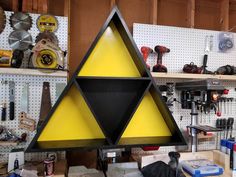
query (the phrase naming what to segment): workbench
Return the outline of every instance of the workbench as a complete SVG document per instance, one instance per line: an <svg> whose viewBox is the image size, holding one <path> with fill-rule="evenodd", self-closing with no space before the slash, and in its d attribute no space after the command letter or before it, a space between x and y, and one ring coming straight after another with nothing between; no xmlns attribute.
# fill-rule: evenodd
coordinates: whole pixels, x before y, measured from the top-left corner
<svg viewBox="0 0 236 177"><path fill-rule="evenodd" d="M192 153L193 152L186 152L180 153L181 157L180 158L180 163L182 160L201 159L206 159L210 160L224 168L224 172L222 176L221 174L220 177L232 177L232 170L230 170L229 165L229 155L223 153L218 150L214 150L212 151L204 151ZM135 160L139 162L140 166L143 167L147 165L155 162L160 160L168 164L169 160L168 154L160 153L161 154L138 155L136 154L131 156L135 159ZM186 173L184 174L188 177L190 177L191 176Z"/></svg>

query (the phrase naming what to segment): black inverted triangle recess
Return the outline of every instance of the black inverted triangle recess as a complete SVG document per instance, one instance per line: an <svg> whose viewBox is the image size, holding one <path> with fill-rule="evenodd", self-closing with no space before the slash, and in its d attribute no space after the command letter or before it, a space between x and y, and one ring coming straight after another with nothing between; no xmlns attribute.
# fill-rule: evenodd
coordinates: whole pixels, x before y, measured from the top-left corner
<svg viewBox="0 0 236 177"><path fill-rule="evenodd" d="M102 129L103 129L104 133L111 144L112 145L117 143L118 139L122 133L124 126L129 122L130 118L134 113L150 83L150 79L144 78L106 78L102 77L97 78L79 77L78 76L77 81L79 88L83 94L86 101L89 106Z"/></svg>
<svg viewBox="0 0 236 177"><path fill-rule="evenodd" d="M85 56L57 101L47 116L45 120L28 147L27 152L64 150L68 150L78 148L99 148L138 147L148 145L184 145L186 143L172 115L163 100L159 90L146 65L117 7L114 7L112 11Z"/></svg>

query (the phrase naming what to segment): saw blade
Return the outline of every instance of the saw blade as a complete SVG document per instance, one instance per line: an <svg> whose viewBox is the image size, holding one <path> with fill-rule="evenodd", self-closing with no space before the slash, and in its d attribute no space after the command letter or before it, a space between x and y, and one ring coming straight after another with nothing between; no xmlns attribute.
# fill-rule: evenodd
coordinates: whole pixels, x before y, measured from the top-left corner
<svg viewBox="0 0 236 177"><path fill-rule="evenodd" d="M58 21L56 17L51 15L42 15L40 16L39 16L36 23L37 25L37 27L41 33L42 32L46 31L55 32L58 28Z"/></svg>
<svg viewBox="0 0 236 177"><path fill-rule="evenodd" d="M10 46L14 51L16 49L21 50L25 50L29 49L29 47L32 43L32 38L29 32L28 32L24 30L16 30L11 33L10 34L8 38L8 42Z"/></svg>
<svg viewBox="0 0 236 177"><path fill-rule="evenodd" d="M53 32L45 31L40 33L36 36L35 44L36 43L37 43L43 39L45 39L53 43L58 46L59 44L58 38L57 37Z"/></svg>
<svg viewBox="0 0 236 177"><path fill-rule="evenodd" d="M15 30L26 30L26 31L30 29L32 25L32 19L30 15L25 13L19 12L17 12L15 13L10 16L10 23L11 27Z"/></svg>
<svg viewBox="0 0 236 177"><path fill-rule="evenodd" d="M39 51L35 56L34 54L32 59L33 65L34 67L43 68L57 68L58 64L57 57L57 55L53 50L46 49Z"/></svg>
<svg viewBox="0 0 236 177"><path fill-rule="evenodd" d="M3 11L2 7L0 7L0 35L2 33L5 28L6 22L6 18L4 10Z"/></svg>

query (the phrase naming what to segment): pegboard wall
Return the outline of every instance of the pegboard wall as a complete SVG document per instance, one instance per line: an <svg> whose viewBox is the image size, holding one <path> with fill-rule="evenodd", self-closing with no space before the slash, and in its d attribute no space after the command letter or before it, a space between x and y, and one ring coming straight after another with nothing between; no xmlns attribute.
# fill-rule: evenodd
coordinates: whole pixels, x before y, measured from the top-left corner
<svg viewBox="0 0 236 177"><path fill-rule="evenodd" d="M56 18L58 22L58 29L54 33L57 37L59 42L59 46L63 51L67 51L68 41L68 17L56 16ZM6 25L4 30L0 35L1 40L0 41L0 49L11 50L11 49L8 43L8 38L9 34L13 31L13 29L10 25L10 17L13 13L14 12L6 11L5 10L6 20ZM39 14L34 14L30 13L29 15L31 16L32 20L32 26L28 31L31 35L33 40L33 44L34 46L35 42L36 37L40 32L37 27L36 23L38 18L41 15ZM23 63L21 67L25 67L27 66L30 55L30 50L28 50L24 52L24 56ZM67 56L66 56L64 62L64 66L66 70L67 67Z"/></svg>
<svg viewBox="0 0 236 177"><path fill-rule="evenodd" d="M27 135L27 143L22 143L16 146L0 146L0 162L5 162L8 158L8 153L14 148L26 148L34 136L37 131L31 132L27 132L29 131L19 129L18 126L19 121L18 117L20 112L21 104L20 102L22 94L22 88L25 83L29 83L29 117L30 117L38 122L40 110L43 82L50 82L50 90L52 105L56 102L56 83L67 83L67 77L42 76L18 75L4 74L0 74L0 81L15 81L15 119L11 121L9 119L9 86L7 83L6 85L0 84L0 104L6 101L7 105L7 121L0 121L0 125L1 125L9 129L14 133L19 136L26 131ZM68 24L68 17L57 17L59 25L58 29L55 33L59 41L59 46L63 51L67 50ZM6 16L6 26L4 30L0 35L0 49L10 50L8 42L8 36L13 30L9 24L9 20L10 16L13 12L5 12ZM36 21L40 14L29 14L32 18L33 23L31 28L28 32L32 35L33 41L34 42L37 35L38 35L39 31L36 26ZM26 153L25 158L27 161L32 160L42 161L46 157L46 153ZM23 66L24 68L24 64L28 59L30 52L29 50L25 52L25 56ZM65 158L65 153L63 152L58 153L59 158ZM65 58L65 67L67 64L67 58Z"/></svg>
<svg viewBox="0 0 236 177"><path fill-rule="evenodd" d="M157 45L162 45L167 47L170 49L170 53L164 54L163 59L163 63L168 69L168 73L181 73L184 65L193 62L198 66L202 66L205 46L205 39L206 35L213 35L213 48L208 55L208 70L213 71L217 70L219 67L227 64L236 66L236 62L235 58L236 54L236 48L226 53L220 53L218 50L218 37L219 31L202 30L186 28L153 25L141 24L134 24L133 29L133 37L139 49L143 46L147 46L153 49ZM199 124L215 126L217 118L222 118L235 117L233 136L236 136L236 120L235 116L236 110L236 81L222 81L222 84L229 90L229 94L225 97L230 97L234 98L233 102L228 102L220 104L220 108L222 113L222 117L217 117L213 110L208 114L199 112ZM186 109L182 109L180 103L174 101L172 109L173 115L178 125L181 130L186 130L186 126L191 124L190 110ZM215 133L213 139L205 139L199 140L198 150L203 150L216 149L216 145L220 139L220 134ZM164 85L169 82L173 83L185 81L183 80L185 79L155 78L156 83L159 85ZM148 58L147 62L152 68L156 63L157 55L151 54ZM174 93L173 97L178 101L180 101L180 92L174 89ZM161 147L161 152L167 152L175 149L175 147ZM140 152L140 149L133 149L133 153ZM236 34L233 33L234 37L234 41L236 41ZM158 153L156 152L144 152L141 153ZM224 132L221 133L222 138L224 133Z"/></svg>

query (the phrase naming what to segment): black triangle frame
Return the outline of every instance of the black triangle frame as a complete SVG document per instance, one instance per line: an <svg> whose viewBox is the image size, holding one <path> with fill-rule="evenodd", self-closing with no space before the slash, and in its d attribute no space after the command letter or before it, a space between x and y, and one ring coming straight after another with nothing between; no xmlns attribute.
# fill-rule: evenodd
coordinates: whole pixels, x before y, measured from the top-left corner
<svg viewBox="0 0 236 177"><path fill-rule="evenodd" d="M77 86L79 90L94 116L107 139L109 144L112 145L117 144L121 135L123 134L124 128L128 123L131 118L136 111L142 99L150 86L150 78L130 78L98 77L77 77ZM132 99L130 105L126 105L128 107L123 111L126 111L126 116L120 117L122 122L118 122L118 129L112 126L115 120L119 120L118 115L123 112L120 109L114 110L114 108L109 110L108 107L117 107L126 106L124 105L129 103L127 103L127 97L130 95L135 98ZM83 82L90 82L86 84L93 90L96 89L98 93L93 100L89 99L88 94L87 96L84 89L82 89L82 85L86 85L78 82L83 79ZM104 98L103 105L98 103L92 105L93 101L99 100L98 98L101 93L104 95L107 95L108 99ZM116 90L116 94L112 95L122 101L114 100L116 104L112 104L111 98L113 96L108 94ZM125 100L121 100L124 93L129 93L125 95ZM111 114L113 115L113 120L109 119ZM109 115L104 115L108 111L113 113L107 113ZM125 87L122 85L116 85L121 83L125 85ZM135 91L140 91L136 94ZM133 90L137 88L139 90ZM108 109L104 109L105 106ZM99 89L102 87L103 90ZM107 92L103 91L107 90ZM127 90L127 92L124 91ZM99 105L100 109L98 107ZM100 115L103 114L103 116Z"/></svg>
<svg viewBox="0 0 236 177"><path fill-rule="evenodd" d="M110 148L128 147L140 147L154 145L166 146L181 145L187 145L184 138L167 106L162 99L161 93L157 87L154 80L151 75L150 71L148 70L144 61L136 45L128 28L117 7L115 6L92 44L70 80L55 104L47 116L33 139L26 150L26 152L33 152L52 151L78 149ZM140 78L134 78L137 80L149 80L149 83L144 92L140 95L140 99L138 99L137 104L132 112L128 117L120 131L116 137L112 139L107 133L102 126L101 122L97 119L96 114L93 110L89 102L77 82L78 74L81 69L95 47L97 43L111 22L113 22L118 30L128 50L131 55L136 66L141 76ZM105 136L105 139L87 140L65 141L45 142L40 145L37 141L41 133L44 129L49 121L51 117L64 97L73 85L75 85L85 100ZM149 90L164 119L173 136L172 137L136 138L121 138L133 115L138 107L144 96ZM112 79L129 79L131 78L118 77ZM93 78L99 78L98 76Z"/></svg>

